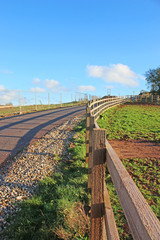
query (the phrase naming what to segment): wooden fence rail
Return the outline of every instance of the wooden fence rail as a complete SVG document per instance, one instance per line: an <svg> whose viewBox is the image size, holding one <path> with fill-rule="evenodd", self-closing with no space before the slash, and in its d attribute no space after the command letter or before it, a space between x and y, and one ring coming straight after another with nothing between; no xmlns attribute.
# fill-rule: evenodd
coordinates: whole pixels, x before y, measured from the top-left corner
<svg viewBox="0 0 160 240"><path fill-rule="evenodd" d="M147 95L130 95L126 96L127 98L133 102L142 103L152 104L156 104L160 105L160 95L155 95L157 94L153 95L149 94Z"/></svg>
<svg viewBox="0 0 160 240"><path fill-rule="evenodd" d="M104 129L100 129L96 121L98 117L104 110L122 103L129 100L127 98L107 98L106 100L102 99L90 102L87 106L86 133L86 160L88 163L88 187L91 192L91 233L90 240L102 240L106 239L111 240L118 240L119 237L107 189L105 181L105 166L107 165L110 174L118 196L126 218L132 235L133 239L138 240L156 240L160 239L160 223L134 182L123 165L119 158L106 139L106 132Z"/></svg>

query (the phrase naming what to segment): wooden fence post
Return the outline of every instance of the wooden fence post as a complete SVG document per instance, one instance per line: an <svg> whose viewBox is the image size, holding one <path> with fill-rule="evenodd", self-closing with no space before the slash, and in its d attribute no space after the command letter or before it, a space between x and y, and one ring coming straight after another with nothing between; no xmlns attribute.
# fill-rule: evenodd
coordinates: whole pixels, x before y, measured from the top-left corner
<svg viewBox="0 0 160 240"><path fill-rule="evenodd" d="M90 128L89 130L90 126L90 109L87 105L86 107L86 163L88 163L89 155L89 134Z"/></svg>
<svg viewBox="0 0 160 240"><path fill-rule="evenodd" d="M104 206L104 200L105 180L105 171L106 151L106 144L105 146L106 138L106 131L103 129L94 129L92 133L92 140L93 144L92 146L93 156L92 177L92 181L91 202L91 240L101 240L105 239L104 236L104 215L105 211Z"/></svg>
<svg viewBox="0 0 160 240"><path fill-rule="evenodd" d="M153 95L152 93L152 98L151 102L153 103Z"/></svg>
<svg viewBox="0 0 160 240"><path fill-rule="evenodd" d="M158 104L159 100L159 95L157 95L156 98L156 104Z"/></svg>
<svg viewBox="0 0 160 240"><path fill-rule="evenodd" d="M92 185L91 187L91 183L92 179L91 180L92 172L93 159L93 155L92 146L93 146L92 139L92 134L94 126L94 117L90 116L89 131L89 151L88 166L88 188L91 192Z"/></svg>
<svg viewBox="0 0 160 240"><path fill-rule="evenodd" d="M136 103L137 101L137 94L136 96Z"/></svg>

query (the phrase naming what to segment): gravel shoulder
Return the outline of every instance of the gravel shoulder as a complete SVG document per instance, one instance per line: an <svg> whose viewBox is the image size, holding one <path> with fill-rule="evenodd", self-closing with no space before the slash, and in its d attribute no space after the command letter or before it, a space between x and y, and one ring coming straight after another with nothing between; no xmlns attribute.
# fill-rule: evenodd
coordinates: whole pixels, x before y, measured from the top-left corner
<svg viewBox="0 0 160 240"><path fill-rule="evenodd" d="M40 139L33 144L29 146L22 151L13 158L8 160L7 162L0 167L0 228L0 232L3 233L3 229L7 226L6 218L10 215L16 210L15 203L23 200L27 198L32 196L34 192L37 185L37 182L47 176L51 175L54 171L58 171L58 162L60 158L67 160L69 157L67 152L67 148L69 147L74 134L73 129L83 118L84 120L84 115L81 115L70 120L66 122L60 126L53 129Z"/></svg>

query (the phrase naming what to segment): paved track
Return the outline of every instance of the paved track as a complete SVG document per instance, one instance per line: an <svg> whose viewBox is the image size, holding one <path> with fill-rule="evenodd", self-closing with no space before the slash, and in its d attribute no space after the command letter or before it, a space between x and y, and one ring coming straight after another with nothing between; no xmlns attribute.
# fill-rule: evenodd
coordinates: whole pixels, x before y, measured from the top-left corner
<svg viewBox="0 0 160 240"><path fill-rule="evenodd" d="M57 109L38 112L21 115L14 116L0 119L0 164L10 157L12 157L25 147L34 142L55 127L60 125L66 121L71 119L74 117L85 113L85 106L70 107Z"/></svg>

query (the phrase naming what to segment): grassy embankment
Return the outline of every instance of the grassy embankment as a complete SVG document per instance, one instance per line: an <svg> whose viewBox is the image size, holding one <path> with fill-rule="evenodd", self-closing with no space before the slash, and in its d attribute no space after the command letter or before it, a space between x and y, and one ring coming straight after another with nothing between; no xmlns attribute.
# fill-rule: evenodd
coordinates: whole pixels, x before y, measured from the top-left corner
<svg viewBox="0 0 160 240"><path fill-rule="evenodd" d="M108 139L117 139L121 140L132 139L139 139L143 140L160 142L160 107L156 106L143 106L125 105L122 107L115 107L107 111L102 115L98 121L99 126L106 129ZM122 161L131 176L154 212L160 220L160 201L159 196L160 192L159 188L160 178L160 171L159 167L160 163L157 159L140 159L122 159ZM133 239L129 233L128 227L117 195L109 173L107 171L106 177L106 181L114 213L120 236L120 239Z"/></svg>
<svg viewBox="0 0 160 240"><path fill-rule="evenodd" d="M86 216L85 212L88 208L89 198L88 200L87 179L88 178L87 169L85 162L85 121L83 121L75 129L76 132L68 154L70 154L70 160L66 162L59 158L59 171L39 182L36 194L30 199L26 200L19 205L20 210L16 213L14 217L9 220L12 224L7 228L7 239L40 240L60 239L56 236L59 235L61 239L88 239L90 224L89 217Z"/></svg>
<svg viewBox="0 0 160 240"><path fill-rule="evenodd" d="M37 109L36 111L36 106L34 105L29 105L23 106L21 107L21 111L24 115L24 113L28 113L37 111L41 111L53 109L61 107L67 107L81 105L85 104L87 102L73 102L71 103L63 103L62 105L60 104L41 105L37 105ZM6 105L6 108L0 108L0 117L5 117L14 115L18 115L20 111L20 108L18 107L7 107Z"/></svg>

